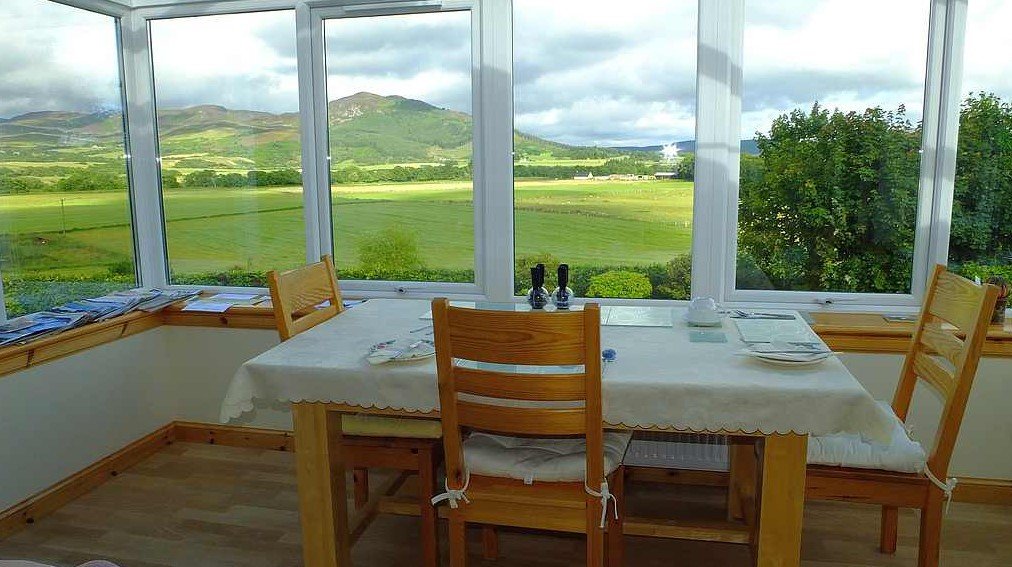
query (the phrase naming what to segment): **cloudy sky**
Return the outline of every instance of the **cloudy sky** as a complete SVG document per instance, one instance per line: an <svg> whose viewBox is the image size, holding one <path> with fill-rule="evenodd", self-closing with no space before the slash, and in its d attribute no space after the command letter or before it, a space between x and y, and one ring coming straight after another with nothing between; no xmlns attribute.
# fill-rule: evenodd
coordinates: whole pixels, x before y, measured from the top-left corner
<svg viewBox="0 0 1012 567"><path fill-rule="evenodd" d="M517 128L567 144L650 145L695 137L696 0L629 0L621 5L595 0L515 0L514 44ZM819 101L825 106L857 111L875 105L893 109L903 103L914 121L921 116L929 0L747 0L742 128L743 138L768 127L775 115ZM295 112L298 104L293 11L159 20L151 25L158 102L163 108L208 104L274 112ZM1 0L0 5L0 118L38 110L96 111L119 108L114 20L41 0ZM467 12L330 20L326 25L328 96L333 99L360 91L422 99L438 106L470 112L471 25ZM1012 58L1008 57L1006 33L1012 23L1012 1L971 0L964 91L988 89L1012 98Z"/></svg>

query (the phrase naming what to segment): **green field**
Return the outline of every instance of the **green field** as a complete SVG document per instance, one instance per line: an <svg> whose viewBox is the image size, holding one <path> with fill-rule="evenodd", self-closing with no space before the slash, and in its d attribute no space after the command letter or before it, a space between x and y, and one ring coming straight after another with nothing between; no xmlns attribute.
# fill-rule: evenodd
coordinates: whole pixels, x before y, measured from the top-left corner
<svg viewBox="0 0 1012 567"><path fill-rule="evenodd" d="M523 181L515 183L517 255L549 253L563 261L584 265L641 265L664 262L690 249L693 183L681 181ZM171 268L176 275L234 268L257 270L294 266L304 262L304 229L301 188L173 189L165 190L164 203ZM103 192L0 195L0 236L5 242L5 276L97 276L130 260L132 251L126 194ZM357 266L361 238L390 226L415 234L426 267L437 269L473 269L473 209L469 182L434 182L334 186L333 200L337 263L342 269Z"/></svg>

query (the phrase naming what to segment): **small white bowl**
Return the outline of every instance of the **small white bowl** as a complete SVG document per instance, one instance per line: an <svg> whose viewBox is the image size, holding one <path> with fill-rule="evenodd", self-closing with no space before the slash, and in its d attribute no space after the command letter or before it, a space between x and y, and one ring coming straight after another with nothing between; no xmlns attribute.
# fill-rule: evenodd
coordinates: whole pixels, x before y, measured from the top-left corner
<svg viewBox="0 0 1012 567"><path fill-rule="evenodd" d="M714 327L722 325L722 319L721 314L715 311L703 310L689 310L684 315L684 319L690 326L707 327Z"/></svg>

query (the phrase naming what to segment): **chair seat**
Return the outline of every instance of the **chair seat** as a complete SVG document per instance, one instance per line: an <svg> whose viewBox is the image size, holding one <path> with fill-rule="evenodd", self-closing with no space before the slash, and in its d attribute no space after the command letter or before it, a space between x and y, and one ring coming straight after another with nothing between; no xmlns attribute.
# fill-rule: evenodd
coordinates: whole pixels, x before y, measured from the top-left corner
<svg viewBox="0 0 1012 567"><path fill-rule="evenodd" d="M504 436L481 433L475 433L463 442L464 461L469 472L476 475L490 476L523 480L529 482L537 481L558 482L583 481L585 477L586 447L584 439L556 438L533 438ZM603 437L604 447L604 472L607 476L619 467L632 437L631 433L605 433Z"/></svg>
<svg viewBox="0 0 1012 567"><path fill-rule="evenodd" d="M887 403L878 402L892 418L893 424L890 443L886 444L871 442L855 434L841 434L811 437L808 444L808 463L822 465L869 469L875 469L908 473L922 473L926 466L926 453L921 445L910 438L904 426Z"/></svg>
<svg viewBox="0 0 1012 567"><path fill-rule="evenodd" d="M397 418L369 415L345 415L342 420L342 431L344 435L368 437L384 437L430 439L440 439L442 435L441 423L437 420Z"/></svg>

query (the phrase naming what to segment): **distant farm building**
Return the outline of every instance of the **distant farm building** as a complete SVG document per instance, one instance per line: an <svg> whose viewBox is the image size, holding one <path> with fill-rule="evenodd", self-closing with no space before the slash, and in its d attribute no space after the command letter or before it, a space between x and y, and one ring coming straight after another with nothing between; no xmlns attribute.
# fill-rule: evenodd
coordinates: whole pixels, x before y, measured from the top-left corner
<svg viewBox="0 0 1012 567"><path fill-rule="evenodd" d="M677 178L677 173L673 172L656 172L653 176L657 179L671 180Z"/></svg>
<svg viewBox="0 0 1012 567"><path fill-rule="evenodd" d="M572 179L577 180L591 180L595 178L592 172L577 172Z"/></svg>

